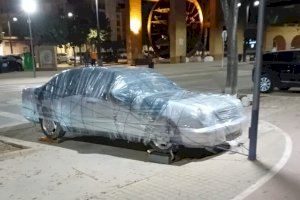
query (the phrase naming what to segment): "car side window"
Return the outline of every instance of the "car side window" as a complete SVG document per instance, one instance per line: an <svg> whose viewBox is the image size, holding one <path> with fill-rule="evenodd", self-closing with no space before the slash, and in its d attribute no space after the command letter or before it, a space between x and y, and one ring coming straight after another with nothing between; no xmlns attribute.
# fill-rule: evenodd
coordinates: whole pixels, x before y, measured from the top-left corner
<svg viewBox="0 0 300 200"><path fill-rule="evenodd" d="M273 53L266 53L268 54L264 54L263 57L263 61L268 62L274 61L275 54Z"/></svg>
<svg viewBox="0 0 300 200"><path fill-rule="evenodd" d="M76 89L77 89L80 76L81 75L80 70L74 70L67 72L66 77L64 81L65 82L64 97L76 95Z"/></svg>
<svg viewBox="0 0 300 200"><path fill-rule="evenodd" d="M294 60L295 62L300 63L300 51L296 51L295 53L294 51Z"/></svg>
<svg viewBox="0 0 300 200"><path fill-rule="evenodd" d="M93 69L93 71L91 71L91 73L86 83L86 87L85 96L91 97L92 95L93 89L98 86L97 85L96 82L102 78L102 73L100 73L100 72L96 70L98 69Z"/></svg>
<svg viewBox="0 0 300 200"><path fill-rule="evenodd" d="M78 82L78 85L76 89L76 94L84 96L88 95L87 94L87 84L92 72L92 69L90 68L83 68L81 71Z"/></svg>
<svg viewBox="0 0 300 200"><path fill-rule="evenodd" d="M94 69L87 83L86 94L88 97L92 97L100 99L107 99L107 95L110 85L112 78L112 73L104 70Z"/></svg>
<svg viewBox="0 0 300 200"><path fill-rule="evenodd" d="M278 52L277 59L280 63L281 62L293 62L293 52L280 52L279 54Z"/></svg>
<svg viewBox="0 0 300 200"><path fill-rule="evenodd" d="M51 99L56 98L57 94L57 88L58 76L53 77L47 84L46 82L45 88L43 93L44 99Z"/></svg>
<svg viewBox="0 0 300 200"><path fill-rule="evenodd" d="M55 79L58 77L55 77L51 79L45 86L45 88L43 94L44 99L50 99L51 97L51 95L54 89L54 87Z"/></svg>

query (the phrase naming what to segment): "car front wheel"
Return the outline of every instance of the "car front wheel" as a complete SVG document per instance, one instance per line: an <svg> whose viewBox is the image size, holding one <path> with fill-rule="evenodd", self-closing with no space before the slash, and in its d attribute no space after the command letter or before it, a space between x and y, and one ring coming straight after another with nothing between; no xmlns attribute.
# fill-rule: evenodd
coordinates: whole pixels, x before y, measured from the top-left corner
<svg viewBox="0 0 300 200"><path fill-rule="evenodd" d="M153 149L158 152L164 153L168 153L171 151L176 151L178 147L177 144L172 143L170 140L166 140L157 138L156 140L152 140L149 144L151 147ZM167 138L169 137L169 139L174 136L179 134L179 132L177 128L173 123L168 120L164 120L165 126L152 130L155 132L164 132L161 134L166 134Z"/></svg>
<svg viewBox="0 0 300 200"><path fill-rule="evenodd" d="M66 134L65 133L62 128L58 122L55 122L49 119L40 119L41 128L46 136L51 139L57 139L62 137Z"/></svg>
<svg viewBox="0 0 300 200"><path fill-rule="evenodd" d="M261 76L260 81L260 91L263 93L267 93L272 92L273 88L274 88L272 79L271 79L269 75L265 74Z"/></svg>

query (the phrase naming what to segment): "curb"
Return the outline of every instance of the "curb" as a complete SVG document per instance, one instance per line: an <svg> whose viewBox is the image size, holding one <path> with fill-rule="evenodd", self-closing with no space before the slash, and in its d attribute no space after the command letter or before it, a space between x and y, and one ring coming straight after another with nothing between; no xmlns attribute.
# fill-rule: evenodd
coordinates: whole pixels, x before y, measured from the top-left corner
<svg viewBox="0 0 300 200"><path fill-rule="evenodd" d="M11 131L19 130L20 129L24 129L31 128L35 127L35 125L29 122L15 122L17 123L13 123L6 125L0 125L0 134L3 133Z"/></svg>

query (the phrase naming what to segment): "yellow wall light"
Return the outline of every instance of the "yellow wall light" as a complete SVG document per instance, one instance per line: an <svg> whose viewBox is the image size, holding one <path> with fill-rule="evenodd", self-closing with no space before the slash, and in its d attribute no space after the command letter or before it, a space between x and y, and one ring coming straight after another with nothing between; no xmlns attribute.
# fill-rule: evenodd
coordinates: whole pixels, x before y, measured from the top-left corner
<svg viewBox="0 0 300 200"><path fill-rule="evenodd" d="M134 18L130 20L130 29L134 34L138 34L141 28L141 20L137 19L138 18Z"/></svg>
<svg viewBox="0 0 300 200"><path fill-rule="evenodd" d="M130 29L134 34L138 34L142 26L142 1L140 0L129 0L130 20Z"/></svg>

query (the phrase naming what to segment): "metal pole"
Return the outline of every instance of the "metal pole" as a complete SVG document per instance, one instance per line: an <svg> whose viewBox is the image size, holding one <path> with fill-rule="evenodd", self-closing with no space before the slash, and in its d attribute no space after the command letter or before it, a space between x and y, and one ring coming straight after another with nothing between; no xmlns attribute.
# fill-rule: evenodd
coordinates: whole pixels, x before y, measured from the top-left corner
<svg viewBox="0 0 300 200"><path fill-rule="evenodd" d="M225 49L224 45L225 47L224 42L225 44L224 39L223 37L222 40L222 62L221 67L223 70L224 66L224 62L225 50L223 49Z"/></svg>
<svg viewBox="0 0 300 200"><path fill-rule="evenodd" d="M247 2L246 11L245 23L244 36L243 51L243 62L246 62L246 54L247 50L246 43L246 31L248 27L249 17L249 13L250 7L249 2Z"/></svg>
<svg viewBox="0 0 300 200"><path fill-rule="evenodd" d="M99 38L100 36L100 30L99 17L99 13L97 12L99 12L98 8L99 10L98 5L98 0L95 0L96 11L96 15L97 27L97 34Z"/></svg>
<svg viewBox="0 0 300 200"><path fill-rule="evenodd" d="M252 113L251 122L251 126L249 129L249 137L250 141L249 148L249 154L248 159L251 160L256 160L257 140L258 123L259 117L260 94L260 80L262 64L262 51L263 43L264 27L265 5L265 0L260 0L258 17L257 32L256 54L255 68L254 81L253 100Z"/></svg>
<svg viewBox="0 0 300 200"><path fill-rule="evenodd" d="M8 25L9 41L10 45L11 54L13 54L12 40L11 35L11 27L9 19L7 23Z"/></svg>
<svg viewBox="0 0 300 200"><path fill-rule="evenodd" d="M99 45L100 41L100 30L99 15L98 0L95 0L96 12L97 28L97 33L98 41L97 45L98 59L98 66L102 66L103 65L102 62L100 55L101 51L100 44Z"/></svg>
<svg viewBox="0 0 300 200"><path fill-rule="evenodd" d="M30 35L30 39L31 53L33 64L33 78L36 78L36 68L34 55L33 42L32 30L31 25L31 21L29 13L27 16L28 18L29 31Z"/></svg>

